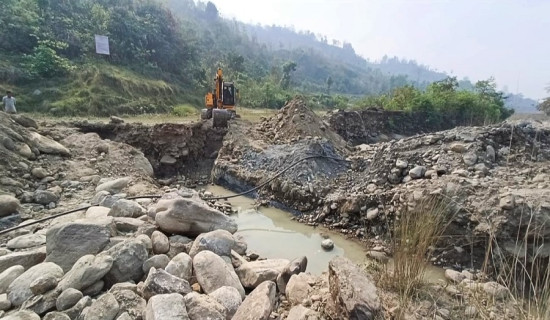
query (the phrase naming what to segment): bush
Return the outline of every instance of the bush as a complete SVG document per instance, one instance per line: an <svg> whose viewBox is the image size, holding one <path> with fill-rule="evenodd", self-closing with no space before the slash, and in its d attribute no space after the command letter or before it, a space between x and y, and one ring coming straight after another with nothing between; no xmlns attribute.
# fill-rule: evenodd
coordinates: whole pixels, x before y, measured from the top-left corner
<svg viewBox="0 0 550 320"><path fill-rule="evenodd" d="M184 105L179 105L174 107L172 110L172 114L177 116L184 117L188 116L195 115L198 113L196 108L188 104L182 104Z"/></svg>
<svg viewBox="0 0 550 320"><path fill-rule="evenodd" d="M48 77L62 75L67 73L75 68L68 59L62 57L57 54L56 50L61 50L66 48L67 44L55 41L40 41L37 47L34 48L32 54L24 56L23 66L32 77L42 76L43 77Z"/></svg>

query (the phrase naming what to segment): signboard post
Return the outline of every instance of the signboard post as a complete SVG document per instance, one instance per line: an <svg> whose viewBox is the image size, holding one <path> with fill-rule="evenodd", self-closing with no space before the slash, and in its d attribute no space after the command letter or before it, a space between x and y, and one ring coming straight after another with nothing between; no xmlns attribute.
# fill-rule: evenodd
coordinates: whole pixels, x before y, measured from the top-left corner
<svg viewBox="0 0 550 320"><path fill-rule="evenodd" d="M96 51L97 54L108 55L110 55L109 40L107 36L95 35L95 39Z"/></svg>

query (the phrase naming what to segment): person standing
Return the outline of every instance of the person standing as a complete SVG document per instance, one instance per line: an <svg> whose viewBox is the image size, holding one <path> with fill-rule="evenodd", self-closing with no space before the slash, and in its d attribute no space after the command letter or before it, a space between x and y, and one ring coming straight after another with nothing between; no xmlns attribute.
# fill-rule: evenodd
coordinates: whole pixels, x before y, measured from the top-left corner
<svg viewBox="0 0 550 320"><path fill-rule="evenodd" d="M16 112L16 100L13 96L11 91L7 91L7 95L3 97L2 102L4 106L4 111L8 113L15 114Z"/></svg>

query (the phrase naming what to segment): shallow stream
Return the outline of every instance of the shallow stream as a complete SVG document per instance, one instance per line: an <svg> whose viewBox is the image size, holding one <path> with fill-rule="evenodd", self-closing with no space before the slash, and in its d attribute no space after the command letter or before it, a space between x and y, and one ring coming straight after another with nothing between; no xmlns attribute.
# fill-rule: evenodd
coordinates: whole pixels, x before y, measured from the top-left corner
<svg viewBox="0 0 550 320"><path fill-rule="evenodd" d="M265 258L283 258L291 260L304 255L308 258L307 271L315 275L319 275L328 269L328 263L334 256L343 256L358 264L365 264L370 259L366 257L366 249L364 245L355 240L347 238L341 234L321 227L312 227L291 219L293 215L286 211L272 207L259 207L257 211L254 207L254 199L241 196L235 198L227 199L238 212L231 216L238 224L239 229L235 234L242 236L247 243L249 252L254 252ZM424 277L425 280L432 283L444 278L444 269L437 267L428 264ZM216 196L230 196L236 193L219 186L211 185L205 188ZM335 243L334 250L328 251L321 248L321 242L325 239L323 235L327 236ZM389 268L394 263L390 259Z"/></svg>

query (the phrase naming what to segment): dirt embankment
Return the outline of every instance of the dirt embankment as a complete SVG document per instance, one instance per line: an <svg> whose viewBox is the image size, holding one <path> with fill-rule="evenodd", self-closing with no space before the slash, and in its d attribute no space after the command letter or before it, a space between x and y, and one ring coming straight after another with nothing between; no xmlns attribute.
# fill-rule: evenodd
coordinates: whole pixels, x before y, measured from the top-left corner
<svg viewBox="0 0 550 320"><path fill-rule="evenodd" d="M310 160L279 176L260 192L261 197L277 201L302 213L299 220L312 225L323 224L347 234L370 240L387 235L393 221L431 195L440 195L452 205L455 214L449 233L454 237L441 248L438 263L445 265L456 263L463 266L480 265L488 239L496 239L510 254L516 250L513 240L524 235L529 221L536 227L546 228L545 218L550 214L550 127L535 122L505 123L482 127L459 127L454 129L351 148L342 144L342 140L323 120L311 116L310 111L295 100L275 116L253 127L238 125L231 126L213 170L214 181L228 185L247 187L259 185L296 160L314 154L350 160L346 162L323 158ZM526 212L532 214L533 220L525 219Z"/></svg>
<svg viewBox="0 0 550 320"><path fill-rule="evenodd" d="M172 183L177 178L189 180L187 185L191 185L199 181L209 181L210 172L227 130L223 128L213 128L211 122L199 122L184 124L159 124L151 126L133 123L121 123L115 120L109 123L76 122L72 124L83 132L93 132L99 134L103 139L107 139L128 144L142 151L153 166L156 176Z"/></svg>
<svg viewBox="0 0 550 320"><path fill-rule="evenodd" d="M324 119L330 128L344 139L354 145L366 143L377 143L419 134L447 130L457 126L453 119L446 119L443 121L431 121L427 114L418 112L416 113L411 113L400 111L390 111L373 108L369 108L355 111L347 110L339 110L327 113Z"/></svg>

